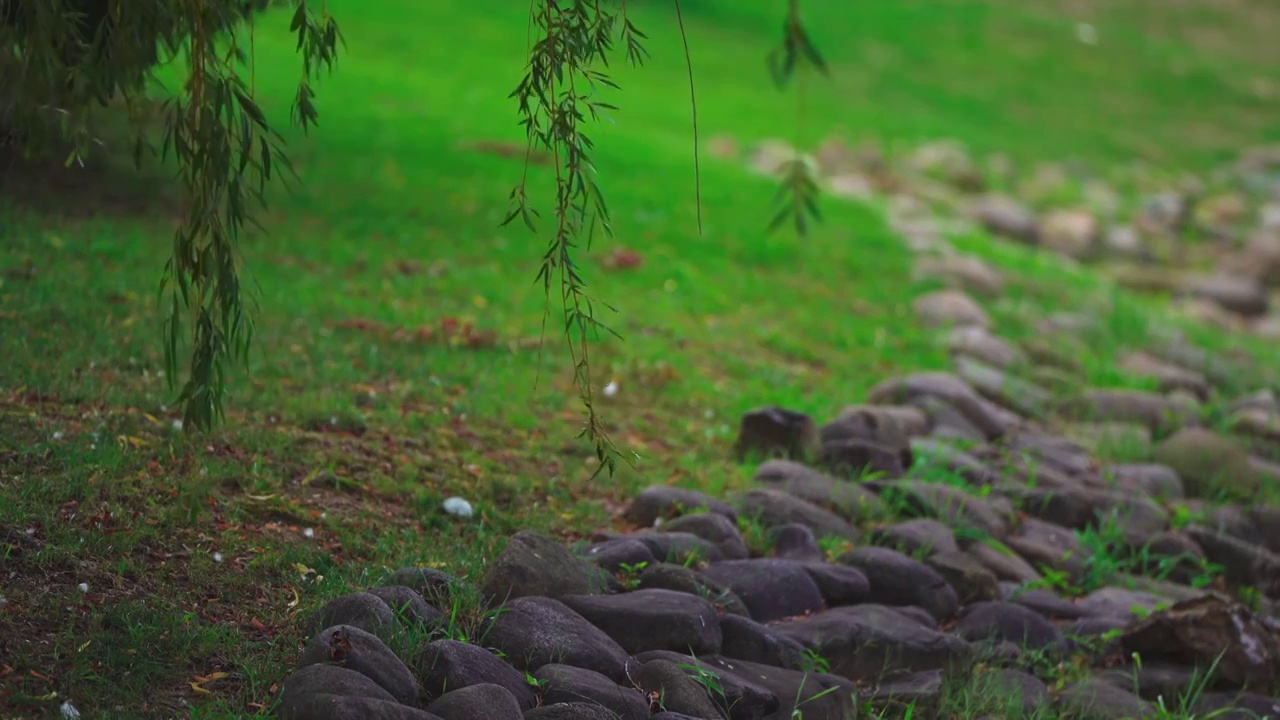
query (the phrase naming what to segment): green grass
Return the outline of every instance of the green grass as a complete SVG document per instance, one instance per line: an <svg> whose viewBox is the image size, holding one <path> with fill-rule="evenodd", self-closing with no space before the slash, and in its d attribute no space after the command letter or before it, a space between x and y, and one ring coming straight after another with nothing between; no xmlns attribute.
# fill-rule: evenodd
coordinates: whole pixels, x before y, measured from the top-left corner
<svg viewBox="0 0 1280 720"><path fill-rule="evenodd" d="M703 234L697 235L690 108L683 50L669 5L633 2L637 22L651 37L652 62L641 71L619 68L616 122L594 129L600 178L613 209L617 239L582 257L592 292L619 309L603 319L625 338L594 347L596 382L618 381L620 392L600 403L619 445L640 455L637 467L593 482L590 447L575 439L581 417L554 313L541 355L542 292L533 282L542 242L519 228L498 228L520 162L461 148L467 140L519 141L510 90L519 78L525 45L524 6L494 0L332 1L350 45L337 73L320 86L321 127L308 138L289 136L303 187L280 197L244 250L261 309L250 371L232 376L227 426L207 437L184 439L163 377L154 289L169 248L170 204L132 197L85 220L76 195L62 217L3 204L0 219L0 530L11 534L0 618L0 701L27 715L54 714L63 698L96 717L223 717L256 712L296 658L307 611L398 566L422 563L473 576L513 530L528 526L575 538L609 523L610 513L645 484L670 482L714 492L744 485L751 471L727 460L739 413L759 404L780 404L827 418L889 374L948 366L944 348L910 319L910 299L932 286L911 280L911 255L871 208L828 200L823 225L807 240L763 234L773 186L730 162L702 157ZM1280 83L1274 32L1280 16L1258 0L1207 10L1191 2L810 2L807 17L832 67L831 81L806 81L804 109L768 87L764 63L783 11L781 0L689 0L684 5L703 137L725 133L745 143L781 135L810 145L832 133L893 143L956 136L980 154L1007 153L1021 162L1078 158L1109 168L1138 158L1175 170L1202 171L1247 145L1280 138L1273 100L1260 89ZM1165 322L1161 300L1114 294L1089 271L1067 272L1052 258L976 236L959 244L1009 270L1011 295L1027 307L991 307L1003 334L1030 336L1038 312L1104 306L1086 369L1095 382L1143 385L1111 370L1111 359ZM296 77L286 15L274 14L257 30L257 90L274 117L284 119ZM475 348L412 339L416 328L438 328L449 319L497 334L495 346ZM610 273L598 262L618 246L635 249L645 261L638 269ZM443 515L439 502L453 494L472 500L479 514L469 523ZM1258 355L1266 346L1191 327L1193 338L1214 350L1241 342ZM1092 47L1074 39L1077 18L1097 24L1102 42ZM550 199L551 176L536 167L531 180ZM307 432L332 420L357 432Z"/></svg>

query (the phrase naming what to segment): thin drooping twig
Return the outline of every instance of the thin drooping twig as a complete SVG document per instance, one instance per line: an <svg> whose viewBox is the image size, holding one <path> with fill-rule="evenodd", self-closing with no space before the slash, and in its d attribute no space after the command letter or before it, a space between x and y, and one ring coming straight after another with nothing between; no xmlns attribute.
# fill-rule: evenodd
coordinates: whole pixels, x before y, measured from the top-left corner
<svg viewBox="0 0 1280 720"><path fill-rule="evenodd" d="M680 0L673 0L678 24L682 40L688 78L692 116L693 145L695 181L695 205L697 216L697 224L699 235L703 234L699 151L700 147L697 104L690 49L681 7Z"/></svg>

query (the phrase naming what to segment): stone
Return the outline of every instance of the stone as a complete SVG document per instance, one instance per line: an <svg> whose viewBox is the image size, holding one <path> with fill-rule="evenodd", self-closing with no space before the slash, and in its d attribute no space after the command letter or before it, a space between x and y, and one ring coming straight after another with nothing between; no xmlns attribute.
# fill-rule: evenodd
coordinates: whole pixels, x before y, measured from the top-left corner
<svg viewBox="0 0 1280 720"><path fill-rule="evenodd" d="M985 310L967 294L957 290L938 290L917 297L913 304L913 309L916 316L926 327L952 327L975 326L985 328L990 327L991 321Z"/></svg>
<svg viewBox="0 0 1280 720"><path fill-rule="evenodd" d="M799 670L805 648L794 640L779 635L773 628L750 619L733 615L720 615L720 627L723 640L721 653L723 657L754 662L766 665Z"/></svg>
<svg viewBox="0 0 1280 720"><path fill-rule="evenodd" d="M385 635L398 627L395 614L385 601L375 595L364 592L337 597L323 605L315 614L312 620L313 627L318 631L326 628L342 625L354 627L376 635Z"/></svg>
<svg viewBox="0 0 1280 720"><path fill-rule="evenodd" d="M855 549L841 556L838 562L852 566L862 571L867 577L871 585L870 602L888 605L915 605L925 609L935 618L940 620L952 617L958 609L959 602L955 592L938 574L927 566L901 553L885 548L865 547Z"/></svg>
<svg viewBox="0 0 1280 720"><path fill-rule="evenodd" d="M1232 583L1258 587L1268 597L1280 597L1280 556L1261 546L1238 539L1211 529L1191 524L1183 530L1203 551L1205 557L1211 562L1222 566L1227 580Z"/></svg>
<svg viewBox="0 0 1280 720"><path fill-rule="evenodd" d="M1171 605L1168 600L1152 593L1119 587L1103 587L1088 594L1077 602L1077 607L1088 616L1099 617L1122 617L1127 615L1137 617Z"/></svg>
<svg viewBox="0 0 1280 720"><path fill-rule="evenodd" d="M772 532L774 556L778 558L806 562L820 562L825 560L825 555L819 546L813 533L807 526L794 523L774 528Z"/></svg>
<svg viewBox="0 0 1280 720"><path fill-rule="evenodd" d="M543 704L570 703L584 700L596 703L608 709L616 720L647 720L650 716L648 699L638 690L620 685L603 675L592 670L557 664L550 664L542 667L532 674L533 678L540 683Z"/></svg>
<svg viewBox="0 0 1280 720"><path fill-rule="evenodd" d="M1193 701L1197 685L1205 679L1202 675L1207 669L1203 670L1178 664L1158 662L1149 662L1144 660L1140 666L1123 666L1100 673L1097 677L1127 690L1133 691L1142 699L1153 702L1163 699L1167 707L1175 708L1186 706L1187 701Z"/></svg>
<svg viewBox="0 0 1280 720"><path fill-rule="evenodd" d="M1048 412L1052 397L1048 391L1030 382L1008 374L1004 371L975 359L964 357L954 359L954 365L957 375L981 395L992 402L1010 409L1024 417L1033 418L1041 418Z"/></svg>
<svg viewBox="0 0 1280 720"><path fill-rule="evenodd" d="M354 670L330 664L312 664L298 669L284 680L275 712L283 720L358 720L371 717L386 718L390 720L432 720L435 716L424 711L403 705L373 680Z"/></svg>
<svg viewBox="0 0 1280 720"><path fill-rule="evenodd" d="M869 475L892 478L902 477L906 470L900 450L873 441L853 439L845 439L822 442L815 464L838 477L857 479Z"/></svg>
<svg viewBox="0 0 1280 720"><path fill-rule="evenodd" d="M1033 675L1015 669L993 668L980 674L974 679L973 688L978 697L985 697L995 699L993 711L996 717L1034 717L1036 712L1048 704L1050 697L1045 684Z"/></svg>
<svg viewBox="0 0 1280 720"><path fill-rule="evenodd" d="M1043 650L1057 644L1061 638L1056 628L1043 616L1028 608L1015 604L988 601L975 603L963 609L953 629L956 635L970 642L994 644L1006 642L1036 650Z"/></svg>
<svg viewBox="0 0 1280 720"><path fill-rule="evenodd" d="M971 454L958 449L953 444L930 438L918 438L912 440L913 450L920 461L915 469L922 474L936 467L958 475L967 482L977 486L988 486L996 484L999 476L981 460Z"/></svg>
<svg viewBox="0 0 1280 720"><path fill-rule="evenodd" d="M637 527L653 527L659 519L663 520L683 514L700 512L704 510L724 515L730 519L736 521L736 513L731 506L726 503L699 492L683 488L659 485L649 487L639 493L624 512L623 517L626 521Z"/></svg>
<svg viewBox="0 0 1280 720"><path fill-rule="evenodd" d="M618 720L617 715L606 707L597 703L589 702L559 702L538 707L528 711L524 715L525 720Z"/></svg>
<svg viewBox="0 0 1280 720"><path fill-rule="evenodd" d="M1041 220L1038 233L1041 246L1075 260L1085 260L1094 258L1099 251L1102 238L1102 230L1097 218L1089 211L1073 209L1062 209L1048 212Z"/></svg>
<svg viewBox="0 0 1280 720"><path fill-rule="evenodd" d="M806 459L817 453L819 440L817 427L812 418L804 413L777 407L765 407L746 412L741 420L738 437L733 447L736 459L743 460L749 455L759 455L767 458L779 456L791 459Z"/></svg>
<svg viewBox="0 0 1280 720"><path fill-rule="evenodd" d="M944 673L940 670L929 670L892 677L880 682L865 696L866 700L874 709L902 709L910 707L913 715L929 716L933 713L943 697L944 687Z"/></svg>
<svg viewBox="0 0 1280 720"><path fill-rule="evenodd" d="M1173 469L1182 480L1187 496L1197 498L1225 497L1230 499L1247 500L1255 497L1261 486L1260 474L1250 465L1247 452L1234 442L1210 430L1202 428L1184 428L1163 441L1155 449L1154 460Z"/></svg>
<svg viewBox="0 0 1280 720"><path fill-rule="evenodd" d="M316 635L302 652L299 662L299 668L315 664L332 663L356 671L373 680L398 702L405 705L416 706L419 698L419 686L412 673L394 652L387 647L378 637L357 627L346 625L338 625L326 629Z"/></svg>
<svg viewBox="0 0 1280 720"><path fill-rule="evenodd" d="M1217 675L1220 681L1239 687L1276 687L1280 680L1280 625L1275 620L1256 615L1244 607L1218 594L1208 594L1178 603L1167 609L1153 613L1126 630L1119 640L1126 653L1138 653L1146 660L1193 664L1207 668L1217 659Z"/></svg>
<svg viewBox="0 0 1280 720"><path fill-rule="evenodd" d="M664 530L668 532L687 532L714 544L724 559L746 559L749 555L746 545L734 522L723 515L715 513L701 513L678 517L663 524Z"/></svg>
<svg viewBox="0 0 1280 720"><path fill-rule="evenodd" d="M927 418L909 406L896 409L872 406L853 406L844 408L836 418L819 429L820 441L824 444L838 443L851 440L868 442L897 454L901 467L910 467L912 460L909 431L922 432L927 430ZM913 412L916 416L908 418L905 414Z"/></svg>
<svg viewBox="0 0 1280 720"><path fill-rule="evenodd" d="M1090 677L1067 684L1059 694L1054 704L1061 711L1081 720L1138 720L1157 717L1153 707L1131 692L1095 677Z"/></svg>
<svg viewBox="0 0 1280 720"><path fill-rule="evenodd" d="M1133 423L1143 425L1154 433L1163 434L1170 432L1186 424L1189 418L1186 409L1164 396L1132 389L1088 389L1075 398L1067 401L1059 409L1062 414L1072 420L1099 422Z"/></svg>
<svg viewBox="0 0 1280 720"><path fill-rule="evenodd" d="M703 570L702 575L730 589L747 607L751 618L759 622L769 622L789 617L804 615L822 610L825 603L820 589L802 563L773 559L755 559L717 563Z"/></svg>
<svg viewBox="0 0 1280 720"><path fill-rule="evenodd" d="M717 545L694 534L686 532L665 532L641 531L630 536L645 544L658 562L681 564L697 564L720 561L725 558Z"/></svg>
<svg viewBox="0 0 1280 720"><path fill-rule="evenodd" d="M993 440L1003 435L1009 429L1009 421L995 408L978 395L969 385L952 374L937 372L923 372L883 381L869 390L867 398L871 403L884 404L906 403L919 406L929 414L928 404L921 401L931 398L952 408L982 433L986 440Z"/></svg>
<svg viewBox="0 0 1280 720"><path fill-rule="evenodd" d="M520 597L508 601L488 626L485 640L487 645L501 652L517 669L532 672L546 664L559 663L595 670L618 682L625 681L630 660L628 653L605 633L558 600L545 597Z"/></svg>
<svg viewBox="0 0 1280 720"><path fill-rule="evenodd" d="M1266 288L1255 279L1238 275L1213 274L1195 277L1188 281L1186 290L1191 297L1212 302L1226 310L1244 317L1259 317L1267 314L1269 305Z"/></svg>
<svg viewBox="0 0 1280 720"><path fill-rule="evenodd" d="M383 600L393 612L401 625L407 626L416 624L420 627L430 627L439 623L444 617L440 610L428 604L418 592L407 586L382 586L371 588L366 592Z"/></svg>
<svg viewBox="0 0 1280 720"><path fill-rule="evenodd" d="M1124 354L1116 363L1117 368L1136 377L1151 378L1157 381L1160 392L1165 394L1179 390L1189 392L1201 401L1208 399L1211 388L1209 382L1203 373L1182 367L1166 361L1146 351L1135 351Z"/></svg>
<svg viewBox="0 0 1280 720"><path fill-rule="evenodd" d="M1039 227L1036 217L1029 209L1010 197L1001 195L989 195L975 201L970 208L970 215L989 232L998 236L1029 244L1035 244L1039 238Z"/></svg>
<svg viewBox="0 0 1280 720"><path fill-rule="evenodd" d="M746 661L734 661L718 656L708 656L697 658L668 651L648 651L637 656L637 661L643 663L659 660L675 664L705 687L710 680L717 688L708 694L719 709L732 720L740 720L770 715L780 707L779 698L767 688L743 678L730 668Z"/></svg>
<svg viewBox="0 0 1280 720"><path fill-rule="evenodd" d="M561 597L561 602L603 631L627 652L633 655L648 650L671 650L696 655L720 653L721 637L716 609L709 601L695 595L664 589L640 589L623 594L599 596L581 595Z"/></svg>
<svg viewBox="0 0 1280 720"><path fill-rule="evenodd" d="M879 491L883 496L901 498L918 514L936 518L948 527L964 530L977 530L989 537L1004 538L1009 530L1004 514L984 498L975 497L962 489L949 484L920 482L920 480L907 480L901 483L884 484Z"/></svg>
<svg viewBox="0 0 1280 720"><path fill-rule="evenodd" d="M1069 602L1046 590L1028 587L1010 582L1002 582L1000 586L1002 599L1034 611L1050 620L1075 620L1086 616L1086 612L1073 603Z"/></svg>
<svg viewBox="0 0 1280 720"><path fill-rule="evenodd" d="M638 589L666 589L690 594L706 599L723 612L738 615L747 616L749 612L741 599L725 586L688 567L667 563L657 563L642 570L638 579Z"/></svg>
<svg viewBox="0 0 1280 720"><path fill-rule="evenodd" d="M922 280L928 279L940 281L947 287L988 298L998 297L1004 293L1005 283L1001 273L977 257L959 254L948 254L939 256L923 256L918 259L913 270L913 276Z"/></svg>
<svg viewBox="0 0 1280 720"><path fill-rule="evenodd" d="M1207 692L1202 694L1193 707L1194 717L1199 718L1210 718L1214 720L1272 720L1280 717L1280 699L1249 692L1232 693L1226 692Z"/></svg>
<svg viewBox="0 0 1280 720"><path fill-rule="evenodd" d="M1260 532L1259 542L1274 553L1280 553L1280 506L1274 505L1261 505L1250 508L1249 517L1253 524Z"/></svg>
<svg viewBox="0 0 1280 720"><path fill-rule="evenodd" d="M975 602L999 598L999 582L996 574L966 552L956 551L954 552L935 552L926 557L923 562L937 573L954 589L961 604L965 605Z"/></svg>
<svg viewBox="0 0 1280 720"><path fill-rule="evenodd" d="M755 708L765 717L782 719L798 717L797 709L805 720L845 720L856 716L853 703L856 697L856 688L846 680L830 674L805 670L793 670L768 666L752 662L717 657L694 660L695 665L718 674L722 679L732 707L746 711ZM776 699L777 706L765 705L758 696L762 691ZM756 717L744 711L743 716Z"/></svg>
<svg viewBox="0 0 1280 720"><path fill-rule="evenodd" d="M417 656L415 667L425 696L429 698L439 697L449 690L468 686L486 684L501 686L509 691L522 709L533 708L537 701L535 693L523 674L488 651L475 645L451 639L440 639L427 644Z"/></svg>
<svg viewBox="0 0 1280 720"><path fill-rule="evenodd" d="M922 557L926 557L936 552L958 552L959 548L952 532L947 526L935 520L927 518L919 518L893 524L871 532L870 540L873 544L894 549L907 554Z"/></svg>
<svg viewBox="0 0 1280 720"><path fill-rule="evenodd" d="M432 568L411 567L398 569L387 579L386 586L405 586L418 593L428 604L437 609L450 607L455 596L477 595L478 591L472 586L445 572Z"/></svg>
<svg viewBox="0 0 1280 720"><path fill-rule="evenodd" d="M1153 434L1150 428L1142 424L1129 422L1078 422L1066 424L1062 429L1064 437L1077 443L1098 457L1132 457L1143 458L1150 457L1153 445Z"/></svg>
<svg viewBox="0 0 1280 720"><path fill-rule="evenodd" d="M501 602L514 598L533 596L554 597L576 594L585 594L601 591L599 579L589 571L591 566L550 537L530 530L522 530L512 536L505 547L491 564L481 583L481 590L488 597Z"/></svg>
<svg viewBox="0 0 1280 720"><path fill-rule="evenodd" d="M832 536L856 542L859 538L859 533L849 522L829 511L779 490L771 489L759 489L750 491L742 495L738 504L742 515L754 519L766 528L773 528L791 524L800 524L810 528L817 538Z"/></svg>
<svg viewBox="0 0 1280 720"><path fill-rule="evenodd" d="M868 579L863 573L852 567L824 562L806 562L801 565L817 586L827 607L857 604L867 600L870 592Z"/></svg>
<svg viewBox="0 0 1280 720"><path fill-rule="evenodd" d="M656 659L644 663L641 667L635 681L640 688L661 698L663 709L701 718L721 718L725 717L712 698L714 676L707 677L703 682L699 682L688 671L668 660Z"/></svg>
<svg viewBox="0 0 1280 720"><path fill-rule="evenodd" d="M622 537L591 545L582 551L583 557L607 571L615 573L622 571L624 567L642 567L658 562L647 544L633 537Z"/></svg>
<svg viewBox="0 0 1280 720"><path fill-rule="evenodd" d="M1033 583L1042 579L1041 575L1029 562L1003 543L996 541L975 542L965 549L965 553L996 575L998 580L1019 583Z"/></svg>
<svg viewBox="0 0 1280 720"><path fill-rule="evenodd" d="M831 672L855 681L869 680L899 672L915 672L956 667L972 658L972 651L968 643L954 636L931 629L886 606L875 604L865 604L856 606L838 608L806 618L774 625L775 631L823 654L831 663Z"/></svg>
<svg viewBox="0 0 1280 720"><path fill-rule="evenodd" d="M506 688L492 684L478 684L448 691L430 704L427 710L445 720L523 720L522 710L516 700Z"/></svg>
<svg viewBox="0 0 1280 720"><path fill-rule="evenodd" d="M884 506L877 497L859 484L837 479L796 462L785 460L771 460L760 465L753 477L754 481L829 511L851 523L884 515Z"/></svg>
<svg viewBox="0 0 1280 720"><path fill-rule="evenodd" d="M1010 343L993 335L988 329L971 325L953 328L946 336L946 343L953 356L970 357L996 368L1005 369L1026 364L1027 358L1024 352Z"/></svg>
<svg viewBox="0 0 1280 720"><path fill-rule="evenodd" d="M1165 465L1150 463L1132 463L1106 466L1102 471L1103 476L1111 478L1117 487L1127 491L1144 493L1155 499L1179 499L1185 497L1185 492L1181 478L1176 471Z"/></svg>

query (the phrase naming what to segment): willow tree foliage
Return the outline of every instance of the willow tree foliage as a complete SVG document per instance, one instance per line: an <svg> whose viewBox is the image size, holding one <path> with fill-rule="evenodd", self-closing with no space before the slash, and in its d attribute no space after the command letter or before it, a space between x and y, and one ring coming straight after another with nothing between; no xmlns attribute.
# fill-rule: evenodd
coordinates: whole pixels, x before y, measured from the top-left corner
<svg viewBox="0 0 1280 720"><path fill-rule="evenodd" d="M343 43L338 26L323 0L0 0L0 126L30 152L69 147L68 164L79 162L95 146L95 121L115 102L129 113L135 162L153 151L174 159L184 205L160 284L167 374L171 382L186 373L178 393L188 430L207 429L222 417L226 368L245 361L254 326L249 298L240 281L239 239L265 201L266 183L291 171L281 136L255 100L254 30L257 12L272 4L292 6L290 29L296 36L301 72L290 119L305 131L319 119L311 84L319 72L333 70ZM529 151L547 150L555 160L555 187L531 187L525 173L510 194L511 208L504 225L518 219L547 243L538 277L545 290L549 318L553 294L557 294L575 379L587 415L582 434L594 443L601 468L613 472L618 454L595 408L589 346L601 331L611 332L596 316L600 300L588 294L576 257L578 248L610 233L609 208L593 171L591 128L602 112L618 109L603 98L618 87L609 74L610 59L619 56L637 67L647 59L646 36L628 14L627 0L530 0L528 20L532 39L523 76L512 93ZM780 89L804 69L827 70L801 22L799 0L788 0L780 41L768 57L768 68ZM771 229L791 221L801 235L817 212L817 189L808 164L798 157L785 165ZM147 133L142 110L154 69L170 61L183 64L183 86L163 102L161 138ZM698 145L694 68L689 67L695 165ZM688 63L689 55L679 0L673 0ZM189 357L178 357L183 337L189 340Z"/></svg>

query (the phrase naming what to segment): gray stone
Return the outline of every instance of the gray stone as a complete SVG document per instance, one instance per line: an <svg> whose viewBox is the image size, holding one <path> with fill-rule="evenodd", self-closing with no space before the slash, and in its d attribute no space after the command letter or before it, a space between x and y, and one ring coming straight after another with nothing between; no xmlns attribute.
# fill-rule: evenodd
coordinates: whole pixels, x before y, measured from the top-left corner
<svg viewBox="0 0 1280 720"><path fill-rule="evenodd" d="M972 544L964 551L993 573L999 580L1020 583L1033 583L1042 579L1041 575L1029 562L1007 546L997 541L985 541Z"/></svg>
<svg viewBox="0 0 1280 720"><path fill-rule="evenodd" d="M633 537L622 537L591 545L582 551L582 555L589 561L610 572L620 572L625 566L633 568L645 566L658 562L647 544Z"/></svg>
<svg viewBox="0 0 1280 720"><path fill-rule="evenodd" d="M872 543L924 558L936 552L958 552L959 548L952 532L947 526L935 520L927 518L919 518L893 524L873 531L870 537Z"/></svg>
<svg viewBox="0 0 1280 720"><path fill-rule="evenodd" d="M1095 677L1091 677L1066 685L1056 699L1055 705L1060 711L1085 720L1131 720L1156 717L1154 708L1131 692Z"/></svg>
<svg viewBox="0 0 1280 720"><path fill-rule="evenodd" d="M565 548L553 538L528 530L522 530L513 535L486 572L481 587L486 596L500 602L513 598L532 596L555 597L596 592L603 589L591 566Z"/></svg>
<svg viewBox="0 0 1280 720"><path fill-rule="evenodd" d="M966 356L976 359L996 368L1007 369L1028 363L1026 354L1014 345L994 335L987 329L975 326L955 327L946 336L947 346L954 356Z"/></svg>
<svg viewBox="0 0 1280 720"><path fill-rule="evenodd" d="M749 614L745 605L728 587L688 567L666 563L655 563L642 570L638 579L638 589L664 589L687 593L706 599L723 612L745 616Z"/></svg>
<svg viewBox="0 0 1280 720"><path fill-rule="evenodd" d="M1001 602L979 602L966 607L960 616L952 632L969 642L995 644L1007 642L1037 650L1042 650L1058 643L1061 638L1056 628L1044 617L1035 611L1019 605Z"/></svg>
<svg viewBox="0 0 1280 720"><path fill-rule="evenodd" d="M885 548L866 547L853 550L841 556L838 561L861 570L867 577L871 586L870 601L890 605L915 605L923 608L939 620L952 617L958 609L959 602L955 592L941 576L927 566L901 553Z"/></svg>
<svg viewBox="0 0 1280 720"><path fill-rule="evenodd" d="M636 684L643 690L649 693L655 693L662 698L663 709L701 718L721 718L725 716L712 698L713 687L709 687L710 683L701 683L694 679L688 671L668 660L656 659L644 663L640 669L636 678Z"/></svg>
<svg viewBox="0 0 1280 720"><path fill-rule="evenodd" d="M773 628L782 636L791 638L829 659L832 673L857 681L874 679L897 672L913 672L954 667L972 658L970 645L958 638L923 626L903 614L881 605L865 604L851 607L838 608L806 618L778 624Z"/></svg>
<svg viewBox="0 0 1280 720"><path fill-rule="evenodd" d="M794 459L807 459L817 452L819 439L817 427L812 418L804 413L777 407L766 407L752 410L744 414L740 423L739 434L734 446L735 456L741 460L752 454L766 457L779 456Z"/></svg>
<svg viewBox="0 0 1280 720"><path fill-rule="evenodd" d="M716 562L725 558L717 545L692 533L675 531L669 532L642 531L629 536L645 544L658 561L679 564L699 564L707 562Z"/></svg>
<svg viewBox="0 0 1280 720"><path fill-rule="evenodd" d="M774 528L771 534L773 541L773 551L776 558L805 562L821 562L826 558L813 533L807 526L793 523Z"/></svg>
<svg viewBox="0 0 1280 720"><path fill-rule="evenodd" d="M884 515L884 505L877 497L859 484L837 479L796 462L784 460L771 460L760 465L753 477L754 481L765 485L770 489L780 491L829 511L849 522L855 522Z"/></svg>
<svg viewBox="0 0 1280 720"><path fill-rule="evenodd" d="M755 519L768 529L796 523L809 527L818 538L833 536L856 542L859 537L858 531L847 521L832 512L778 490L770 489L760 489L750 491L742 495L738 503L742 514L746 517Z"/></svg>
<svg viewBox="0 0 1280 720"><path fill-rule="evenodd" d="M388 605L401 623L408 625L416 624L422 627L433 626L442 620L444 616L438 609L428 604L418 592L406 586L383 586L369 589L367 592L380 598Z"/></svg>
<svg viewBox="0 0 1280 720"><path fill-rule="evenodd" d="M723 657L754 662L783 668L800 669L805 648L794 640L781 636L771 627L747 618L731 615L720 615L720 626L723 640L721 653Z"/></svg>
<svg viewBox="0 0 1280 720"><path fill-rule="evenodd" d="M516 700L508 690L502 686L490 684L479 684L451 690L432 702L427 710L445 720L523 720L522 710Z"/></svg>
<svg viewBox="0 0 1280 720"><path fill-rule="evenodd" d="M1173 469L1182 480L1188 497L1207 498L1224 497L1246 501L1255 497L1262 483L1261 476L1250 464L1247 452L1229 439L1203 428L1185 428L1166 439L1155 449L1154 460Z"/></svg>
<svg viewBox="0 0 1280 720"><path fill-rule="evenodd" d="M1029 418L1042 418L1049 411L1052 397L1048 391L1026 380L1010 375L1005 371L972 358L960 357L953 361L958 377L969 384L977 392L988 400Z"/></svg>
<svg viewBox="0 0 1280 720"><path fill-rule="evenodd" d="M978 303L962 291L952 290L937 290L917 297L913 304L913 309L918 319L927 327L945 327L966 326L989 327L991 323L990 318Z"/></svg>
<svg viewBox="0 0 1280 720"><path fill-rule="evenodd" d="M940 575L955 591L962 605L985 600L993 600L999 598L999 582L995 574L976 559L964 552L935 552L924 559L924 563Z"/></svg>
<svg viewBox="0 0 1280 720"><path fill-rule="evenodd" d="M919 406L929 414L930 407L921 405L921 401L931 398L953 408L984 435L985 439L992 440L1001 436L1009 429L1009 420L990 404L984 400L967 384L952 374L935 372L924 372L883 381L872 388L868 393L868 401L879 404L891 404L906 403Z"/></svg>
<svg viewBox="0 0 1280 720"><path fill-rule="evenodd" d="M424 694L429 698L439 697L449 690L474 685L487 684L498 685L507 689L523 709L533 708L537 699L535 693L523 674L485 649L458 640L442 639L431 642L422 649L415 664L417 676L421 681Z"/></svg>
<svg viewBox="0 0 1280 720"><path fill-rule="evenodd" d="M663 524L663 529L668 532L687 532L714 544L724 559L746 559L749 555L746 545L734 522L722 515L715 513L701 513L678 517Z"/></svg>
<svg viewBox="0 0 1280 720"><path fill-rule="evenodd" d="M602 630L630 654L651 650L670 650L698 655L719 653L721 640L718 617L715 607L705 599L686 593L662 589L641 589L622 594L601 596L579 595L560 598L565 605Z"/></svg>
<svg viewBox="0 0 1280 720"><path fill-rule="evenodd" d="M618 720L617 715L604 706L593 702L561 702L544 705L525 712L524 716L525 720Z"/></svg>
<svg viewBox="0 0 1280 720"><path fill-rule="evenodd" d="M301 668L285 678L275 713L284 720L358 720L373 717L395 720L432 720L437 717L422 710L403 705L373 680L354 670L330 664L313 664Z"/></svg>
<svg viewBox="0 0 1280 720"><path fill-rule="evenodd" d="M586 700L608 708L615 716L615 720L647 720L650 716L648 699L638 690L620 685L601 674L591 670L565 665L551 664L541 667L531 675L541 684L542 704L568 703Z"/></svg>
<svg viewBox="0 0 1280 720"><path fill-rule="evenodd" d="M376 636L357 627L346 625L338 625L326 629L316 635L303 651L299 661L299 668L315 664L335 663L343 667L359 672L373 680L398 702L405 705L416 706L419 698L419 688L414 676L397 655Z"/></svg>
<svg viewBox="0 0 1280 720"><path fill-rule="evenodd" d="M485 640L487 645L501 652L518 669L532 672L546 664L559 663L596 670L618 682L625 681L630 658L626 651L605 633L558 600L544 597L520 597L507 602L489 626Z"/></svg>
<svg viewBox="0 0 1280 720"><path fill-rule="evenodd" d="M1193 297L1212 302L1229 311L1247 317L1255 317L1265 315L1269 307L1266 289L1261 283L1252 278L1236 275L1214 274L1192 278L1187 284L1186 291Z"/></svg>
<svg viewBox="0 0 1280 720"><path fill-rule="evenodd" d="M730 589L747 607L751 618L759 622L767 622L819 611L826 605L820 589L802 563L774 559L739 560L713 564L702 572L704 576Z"/></svg>
<svg viewBox="0 0 1280 720"><path fill-rule="evenodd" d="M667 519L683 514L696 513L705 510L723 515L736 522L736 512L726 503L699 492L683 488L658 485L647 488L638 494L623 514L623 518L633 525L640 527L653 527L659 519Z"/></svg>
<svg viewBox="0 0 1280 720"><path fill-rule="evenodd" d="M399 626L393 610L379 597L366 592L361 592L338 597L328 602L318 610L312 620L312 624L316 631L339 625L345 625L355 627L377 635L385 635Z"/></svg>
<svg viewBox="0 0 1280 720"><path fill-rule="evenodd" d="M1166 465L1136 463L1132 464L1117 464L1103 468L1103 475L1112 479L1117 487L1125 490L1142 492L1156 499L1178 499L1186 496L1182 481L1176 471Z"/></svg>
<svg viewBox="0 0 1280 720"><path fill-rule="evenodd" d="M1039 225L1035 216L1029 209L1011 197L1000 195L989 195L974 202L970 209L971 216L992 234L1002 237L1034 245L1039 240Z"/></svg>

